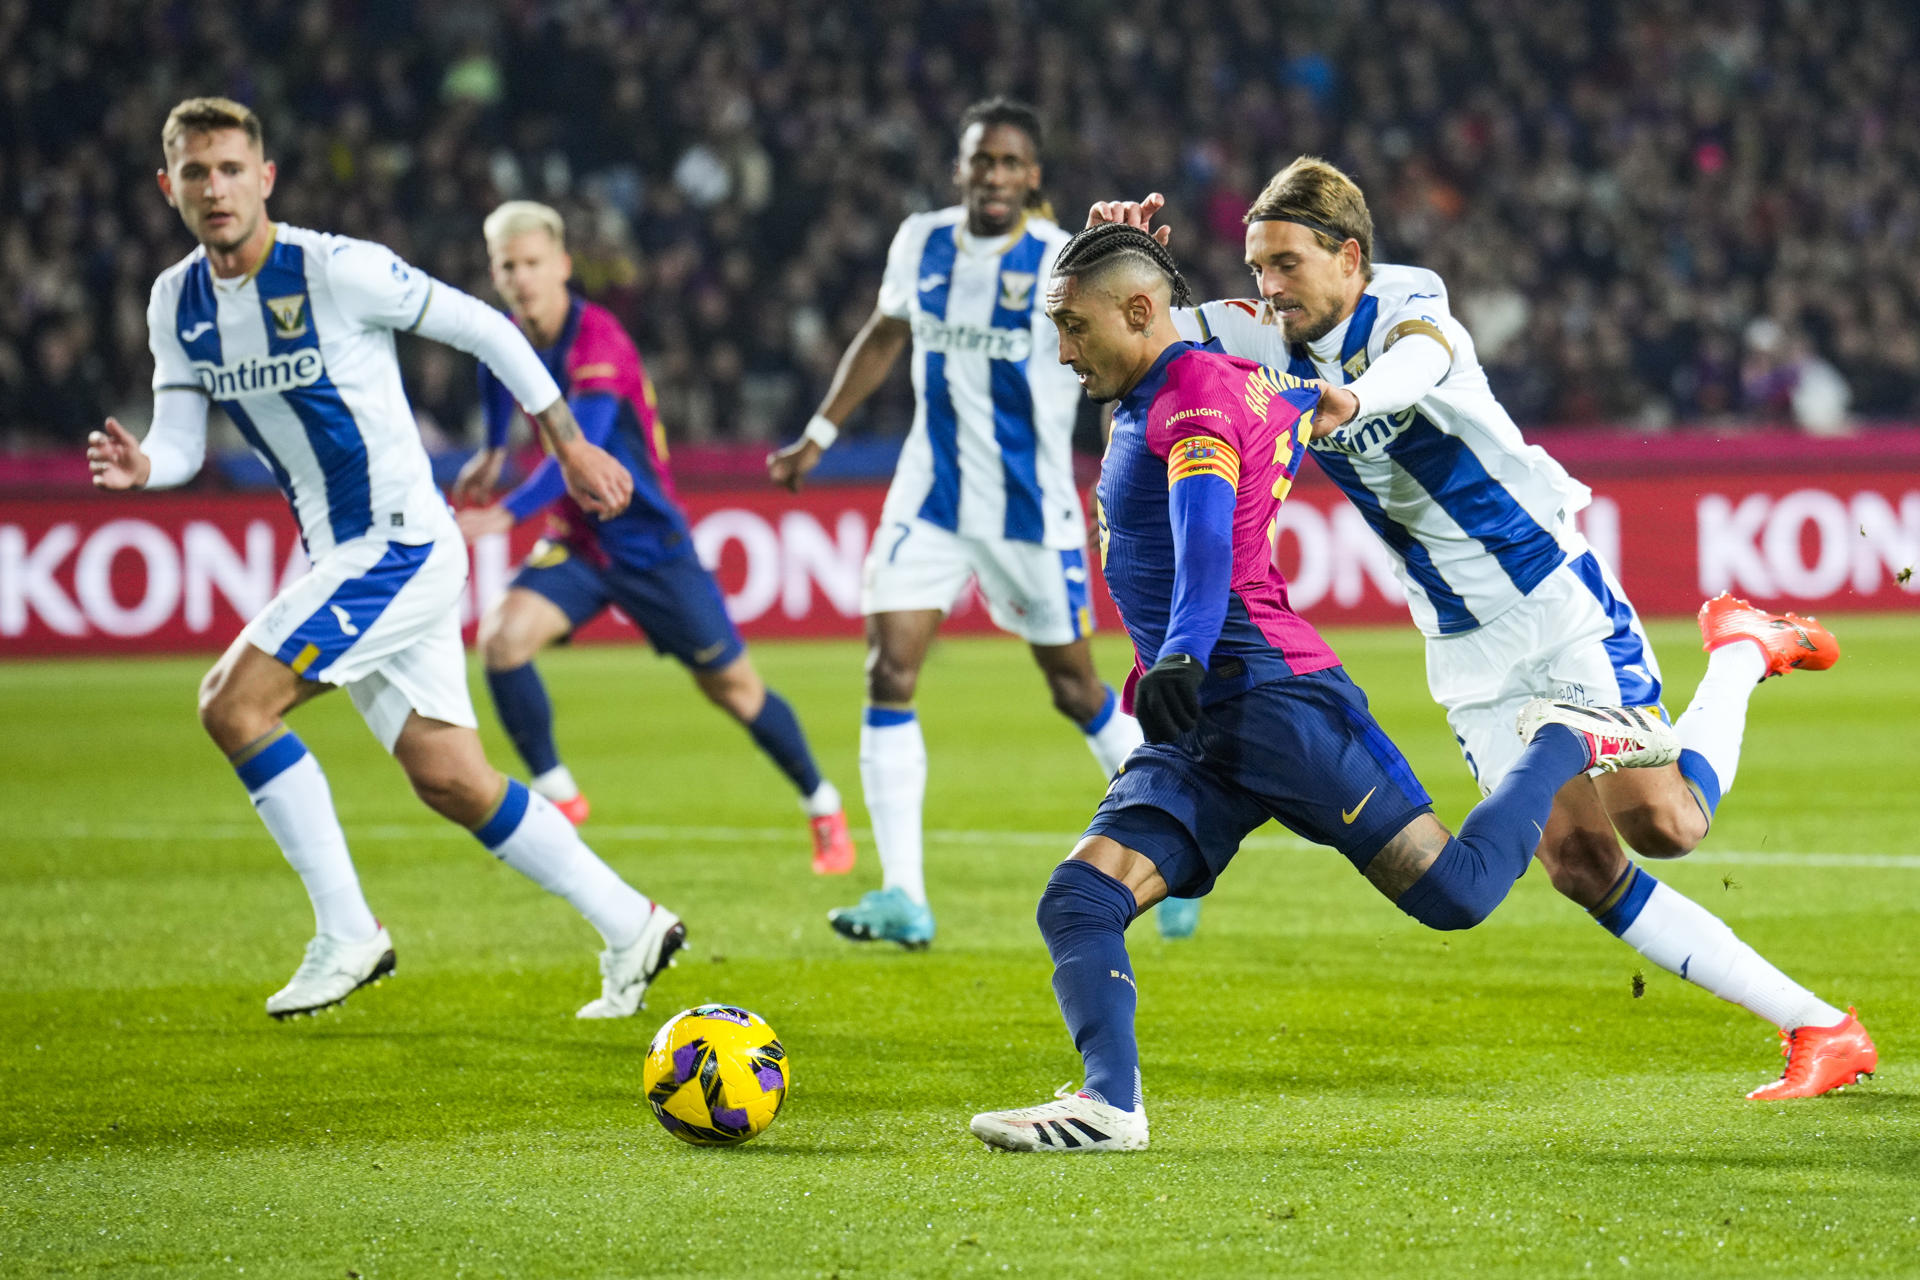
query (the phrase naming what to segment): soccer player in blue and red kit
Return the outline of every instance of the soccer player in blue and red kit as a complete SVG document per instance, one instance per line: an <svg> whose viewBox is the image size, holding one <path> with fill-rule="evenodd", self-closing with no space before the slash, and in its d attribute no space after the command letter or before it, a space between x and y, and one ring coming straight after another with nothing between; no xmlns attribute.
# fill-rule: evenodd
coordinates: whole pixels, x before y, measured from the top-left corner
<svg viewBox="0 0 1920 1280"><path fill-rule="evenodd" d="M1054 991L1087 1073L1081 1091L1032 1108L975 1115L971 1131L993 1146L1030 1151L1135 1150L1149 1142L1134 1031L1136 987L1123 933L1133 918L1168 895L1204 896L1248 834L1271 818L1307 839L1336 848L1407 914L1436 929L1470 928L1495 909L1530 862L1557 790L1585 770L1664 765L1680 750L1671 728L1644 710L1604 708L1611 729L1599 734L1549 720L1553 704L1539 699L1522 710L1517 728L1527 744L1516 766L1452 836L1432 814L1428 796L1320 635L1289 607L1285 582L1273 565L1267 533L1314 433L1321 385L1179 340L1168 309L1185 303L1186 287L1166 249L1141 229L1113 223L1083 230L1061 250L1047 288L1046 309L1060 332L1060 360L1072 365L1090 399L1117 402L1099 489L1099 529L1108 584L1137 652L1126 695L1147 739L1113 782L1077 848L1055 871L1039 904L1038 922L1055 964Z"/></svg>
<svg viewBox="0 0 1920 1280"><path fill-rule="evenodd" d="M757 674L713 577L696 557L687 521L676 502L651 388L633 344L611 313L571 294L562 216L547 205L518 200L503 205L487 218L484 229L494 283L571 402L584 434L623 461L634 476L634 500L624 513L605 521L584 511L565 494L550 457L499 503L459 513L468 539L505 531L550 507L549 530L480 625L480 646L496 710L532 776L530 785L578 823L587 817L587 803L554 744L551 703L532 658L614 604L643 630L657 651L678 658L707 697L734 717L798 791L813 832L815 872L835 875L852 870L855 854L838 790L820 774L794 710ZM455 496L486 500L498 485L514 405L493 372L481 365L489 445L462 471Z"/></svg>

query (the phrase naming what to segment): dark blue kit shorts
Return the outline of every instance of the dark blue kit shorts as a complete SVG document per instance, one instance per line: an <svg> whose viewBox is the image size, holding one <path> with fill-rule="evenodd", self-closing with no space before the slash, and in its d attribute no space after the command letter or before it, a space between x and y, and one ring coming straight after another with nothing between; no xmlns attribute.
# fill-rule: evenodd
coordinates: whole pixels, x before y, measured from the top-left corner
<svg viewBox="0 0 1920 1280"><path fill-rule="evenodd" d="M655 649L698 671L725 667L745 651L744 641L728 616L718 584L692 551L640 569L614 562L602 570L561 544L542 542L517 572L509 585L534 591L554 603L577 629L610 605L619 607L645 634Z"/></svg>
<svg viewBox="0 0 1920 1280"><path fill-rule="evenodd" d="M1108 837L1152 859L1173 896L1198 897L1208 892L1249 834L1272 818L1306 840L1335 848L1362 870L1380 848L1418 815L1431 809L1431 800L1402 755L1372 717L1364 694L1339 667L1271 681L1204 708L1198 726L1175 742L1137 747L1112 783L1085 833Z"/></svg>

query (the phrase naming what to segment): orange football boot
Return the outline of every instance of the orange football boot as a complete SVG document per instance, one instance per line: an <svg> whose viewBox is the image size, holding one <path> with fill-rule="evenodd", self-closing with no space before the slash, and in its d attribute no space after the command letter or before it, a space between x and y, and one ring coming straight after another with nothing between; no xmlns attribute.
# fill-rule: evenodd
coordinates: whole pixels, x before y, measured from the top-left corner
<svg viewBox="0 0 1920 1280"><path fill-rule="evenodd" d="M555 807L576 827L583 825L590 817L590 806L587 798L583 792L578 792L571 798L564 801L552 801Z"/></svg>
<svg viewBox="0 0 1920 1280"><path fill-rule="evenodd" d="M1851 1007L1845 1020L1834 1027L1801 1027L1791 1032L1781 1030L1782 1050L1788 1062L1781 1079L1746 1094L1752 1100L1774 1100L1818 1096L1871 1076L1877 1065L1877 1050Z"/></svg>
<svg viewBox="0 0 1920 1280"><path fill-rule="evenodd" d="M1703 604L1698 615L1704 650L1710 652L1734 641L1750 640L1760 645L1768 657L1768 677L1782 675L1791 669L1822 670L1832 667L1840 658L1840 648L1834 636L1815 619L1790 613L1771 614L1725 592Z"/></svg>
<svg viewBox="0 0 1920 1280"><path fill-rule="evenodd" d="M851 838L844 810L840 809L831 814L809 819L814 843L812 866L814 873L824 875L838 875L850 873L855 866L856 850Z"/></svg>

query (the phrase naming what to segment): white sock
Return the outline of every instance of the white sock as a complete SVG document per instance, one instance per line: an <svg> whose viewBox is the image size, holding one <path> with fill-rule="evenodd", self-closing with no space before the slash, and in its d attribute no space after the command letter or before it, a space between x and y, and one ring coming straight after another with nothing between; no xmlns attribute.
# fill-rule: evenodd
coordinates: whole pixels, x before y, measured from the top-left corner
<svg viewBox="0 0 1920 1280"><path fill-rule="evenodd" d="M1637 916L1619 936L1650 961L1788 1031L1803 1025L1833 1026L1848 1016L1790 979L1735 935L1730 927L1702 907L1658 881Z"/></svg>
<svg viewBox="0 0 1920 1280"><path fill-rule="evenodd" d="M860 768L864 794L883 871L883 888L900 887L917 904L927 903L924 881L922 820L928 761L921 729L914 713L869 708L863 721L860 743ZM876 718L892 723L873 724Z"/></svg>
<svg viewBox="0 0 1920 1280"><path fill-rule="evenodd" d="M1732 788L1739 761L1750 696L1768 670L1767 658L1757 643L1735 642L1716 648L1709 656L1707 670L1687 708L1675 725L1684 752L1695 752L1713 773L1714 787L1707 789L1683 755L1681 769L1688 779L1708 791L1709 808Z"/></svg>
<svg viewBox="0 0 1920 1280"><path fill-rule="evenodd" d="M560 764L532 779L528 785L535 792L556 803L572 800L580 794L580 789L567 766Z"/></svg>
<svg viewBox="0 0 1920 1280"><path fill-rule="evenodd" d="M818 818L832 815L843 808L843 799L835 786L824 778L812 794L803 798L802 805L808 818Z"/></svg>
<svg viewBox="0 0 1920 1280"><path fill-rule="evenodd" d="M503 862L572 905L599 932L610 948L629 946L639 935L654 903L627 883L583 842L574 826L544 797L511 780L499 811L474 834Z"/></svg>
<svg viewBox="0 0 1920 1280"><path fill-rule="evenodd" d="M1119 709L1117 696L1109 687L1107 705L1084 730L1088 746L1106 777L1110 779L1116 775L1130 753L1145 741L1137 720Z"/></svg>
<svg viewBox="0 0 1920 1280"><path fill-rule="evenodd" d="M326 778L315 757L303 750L298 759L249 792L257 811L287 860L300 877L312 901L317 932L355 942L371 939L380 928L363 896L345 839L337 818Z"/></svg>

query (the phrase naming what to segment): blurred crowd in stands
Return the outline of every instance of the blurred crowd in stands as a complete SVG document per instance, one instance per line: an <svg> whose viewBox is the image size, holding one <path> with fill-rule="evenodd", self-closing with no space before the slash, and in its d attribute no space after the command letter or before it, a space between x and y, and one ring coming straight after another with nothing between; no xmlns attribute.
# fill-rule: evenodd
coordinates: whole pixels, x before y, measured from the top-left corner
<svg viewBox="0 0 1920 1280"><path fill-rule="evenodd" d="M1245 296L1240 215L1269 172L1303 151L1327 156L1357 176L1375 212L1378 257L1440 270L1500 393L1521 424L1798 422L1820 431L1857 419L1920 418L1920 20L1902 0L1595 0L602 0L0 0L0 449L74 443L109 410L143 419L150 368L143 311L152 278L192 244L155 189L160 121L177 98L218 92L255 106L281 173L270 210L279 220L368 237L488 299L480 219L501 198L546 199L568 215L578 286L619 314L640 342L675 439L761 442L795 434L872 303L890 234L904 214L952 202L953 123L968 102L992 92L1030 99L1047 119L1046 190L1070 228L1093 199L1166 191L1175 250L1204 294ZM472 443L476 428L471 362L429 344L405 339L410 392L431 442ZM852 426L866 435L904 433L912 408L902 373Z"/></svg>

